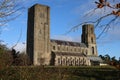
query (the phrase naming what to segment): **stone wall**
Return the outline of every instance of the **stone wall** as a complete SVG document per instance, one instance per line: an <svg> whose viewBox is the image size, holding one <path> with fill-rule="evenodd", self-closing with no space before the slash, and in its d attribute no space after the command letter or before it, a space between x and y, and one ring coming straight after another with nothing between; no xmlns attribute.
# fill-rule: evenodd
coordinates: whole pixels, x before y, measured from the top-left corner
<svg viewBox="0 0 120 80"><path fill-rule="evenodd" d="M29 9L28 22L28 28L27 37L28 35L27 40L27 52L31 59L34 65L49 65L50 59L50 52L51 54L50 49L50 27L49 29L50 25L50 21L49 19L50 15L49 10L50 12L50 8L47 6L37 4L33 6Z"/></svg>

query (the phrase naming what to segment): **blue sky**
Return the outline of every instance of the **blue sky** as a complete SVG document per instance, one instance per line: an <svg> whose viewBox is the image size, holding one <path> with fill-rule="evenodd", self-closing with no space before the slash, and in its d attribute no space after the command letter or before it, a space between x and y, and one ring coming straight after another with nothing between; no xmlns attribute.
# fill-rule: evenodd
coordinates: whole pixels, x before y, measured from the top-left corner
<svg viewBox="0 0 120 80"><path fill-rule="evenodd" d="M86 13L90 11L94 8L95 8L94 0L22 0L22 5L24 5L25 9L19 12L23 13L16 19L15 20L8 23L4 26L2 28L2 34L0 35L0 39L2 39L7 46L11 48L18 40L19 37L22 30L22 35L20 40L17 46L16 47L17 50L21 50L21 49L25 48L25 44L22 43L26 43L27 24L27 11L29 7L37 3L46 5L50 6L50 31L51 35L50 35L52 39L57 39L70 40L80 42L81 38L81 27L79 27L79 29L74 32L72 32L66 35L62 35L66 32L71 28L76 25L85 21L89 19L89 20L93 20L97 18L99 16L97 15L102 15L104 11L102 10L96 10L96 11L92 17L90 16L92 15L86 16L85 15ZM97 38L97 43L98 53L103 55L108 54L111 56L116 56L117 58L120 57L120 52L119 48L120 42L120 24L116 24L118 25L113 25L113 28L109 28L111 29L106 33L104 33L98 40ZM100 28L97 28L95 31L97 37L102 29ZM105 23L106 23L106 21L102 22Z"/></svg>

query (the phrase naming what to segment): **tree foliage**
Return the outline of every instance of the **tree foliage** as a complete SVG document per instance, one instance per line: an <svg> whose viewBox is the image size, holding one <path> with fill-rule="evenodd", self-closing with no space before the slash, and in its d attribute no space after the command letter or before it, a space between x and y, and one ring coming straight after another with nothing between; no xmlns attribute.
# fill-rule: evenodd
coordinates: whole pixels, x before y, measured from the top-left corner
<svg viewBox="0 0 120 80"><path fill-rule="evenodd" d="M9 51L7 47L5 46L7 45L1 44L0 45L0 69L4 68L11 65L13 60L12 61L12 56Z"/></svg>
<svg viewBox="0 0 120 80"><path fill-rule="evenodd" d="M107 54L106 55L102 56L104 55L99 55L99 58L100 56L102 60L106 63L112 66L115 66L120 69L120 57L118 61L115 56L111 57Z"/></svg>
<svg viewBox="0 0 120 80"><path fill-rule="evenodd" d="M18 52L15 50L14 49L10 50L6 47L7 46L1 43L0 44L0 69L1 69L11 66L25 66L30 65L30 61L28 57L25 53L22 53Z"/></svg>
<svg viewBox="0 0 120 80"><path fill-rule="evenodd" d="M26 66L30 64L30 61L28 57L25 53L20 53L18 50L18 52L14 49L13 48L11 52L12 54L13 60L12 65L17 66Z"/></svg>

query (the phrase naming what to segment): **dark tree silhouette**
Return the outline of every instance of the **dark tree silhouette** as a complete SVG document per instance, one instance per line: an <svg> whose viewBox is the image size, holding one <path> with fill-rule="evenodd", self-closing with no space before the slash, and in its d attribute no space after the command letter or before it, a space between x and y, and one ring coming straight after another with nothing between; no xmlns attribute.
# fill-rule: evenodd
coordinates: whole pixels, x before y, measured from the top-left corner
<svg viewBox="0 0 120 80"><path fill-rule="evenodd" d="M0 69L2 69L12 65L12 63L13 59L9 49L5 46L7 45L2 44L1 42L0 45Z"/></svg>
<svg viewBox="0 0 120 80"><path fill-rule="evenodd" d="M118 61L115 56L111 57L107 54L106 55L102 56L104 55L99 55L99 58L100 56L102 60L106 63L112 66L114 66L120 69L120 57Z"/></svg>

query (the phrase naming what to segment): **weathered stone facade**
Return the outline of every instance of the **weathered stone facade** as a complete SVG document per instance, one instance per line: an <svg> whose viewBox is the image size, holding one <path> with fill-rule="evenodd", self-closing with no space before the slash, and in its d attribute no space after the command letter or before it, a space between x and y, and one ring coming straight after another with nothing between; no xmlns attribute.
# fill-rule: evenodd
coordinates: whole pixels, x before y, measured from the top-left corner
<svg viewBox="0 0 120 80"><path fill-rule="evenodd" d="M50 41L50 8L47 6L36 4L29 9L28 14L28 23L27 40L27 53L30 58L31 62L35 65L47 65L64 66L74 66L87 65L91 65L90 60L87 56L98 56L96 43L96 39L94 31L94 26L90 24L83 25L82 30L82 37L81 35L82 42L74 42L58 40L55 40L51 39Z"/></svg>
<svg viewBox="0 0 120 80"><path fill-rule="evenodd" d="M27 52L29 57L30 55L30 59L34 65L46 65L44 64L48 65L50 60L50 28L49 30L50 26L49 28L50 24L50 20L49 17L50 19L49 15L50 16L49 12L50 10L48 9L51 9L47 6L39 5L37 4L33 6L29 9L28 14L28 27L27 31L28 29L27 34Z"/></svg>

